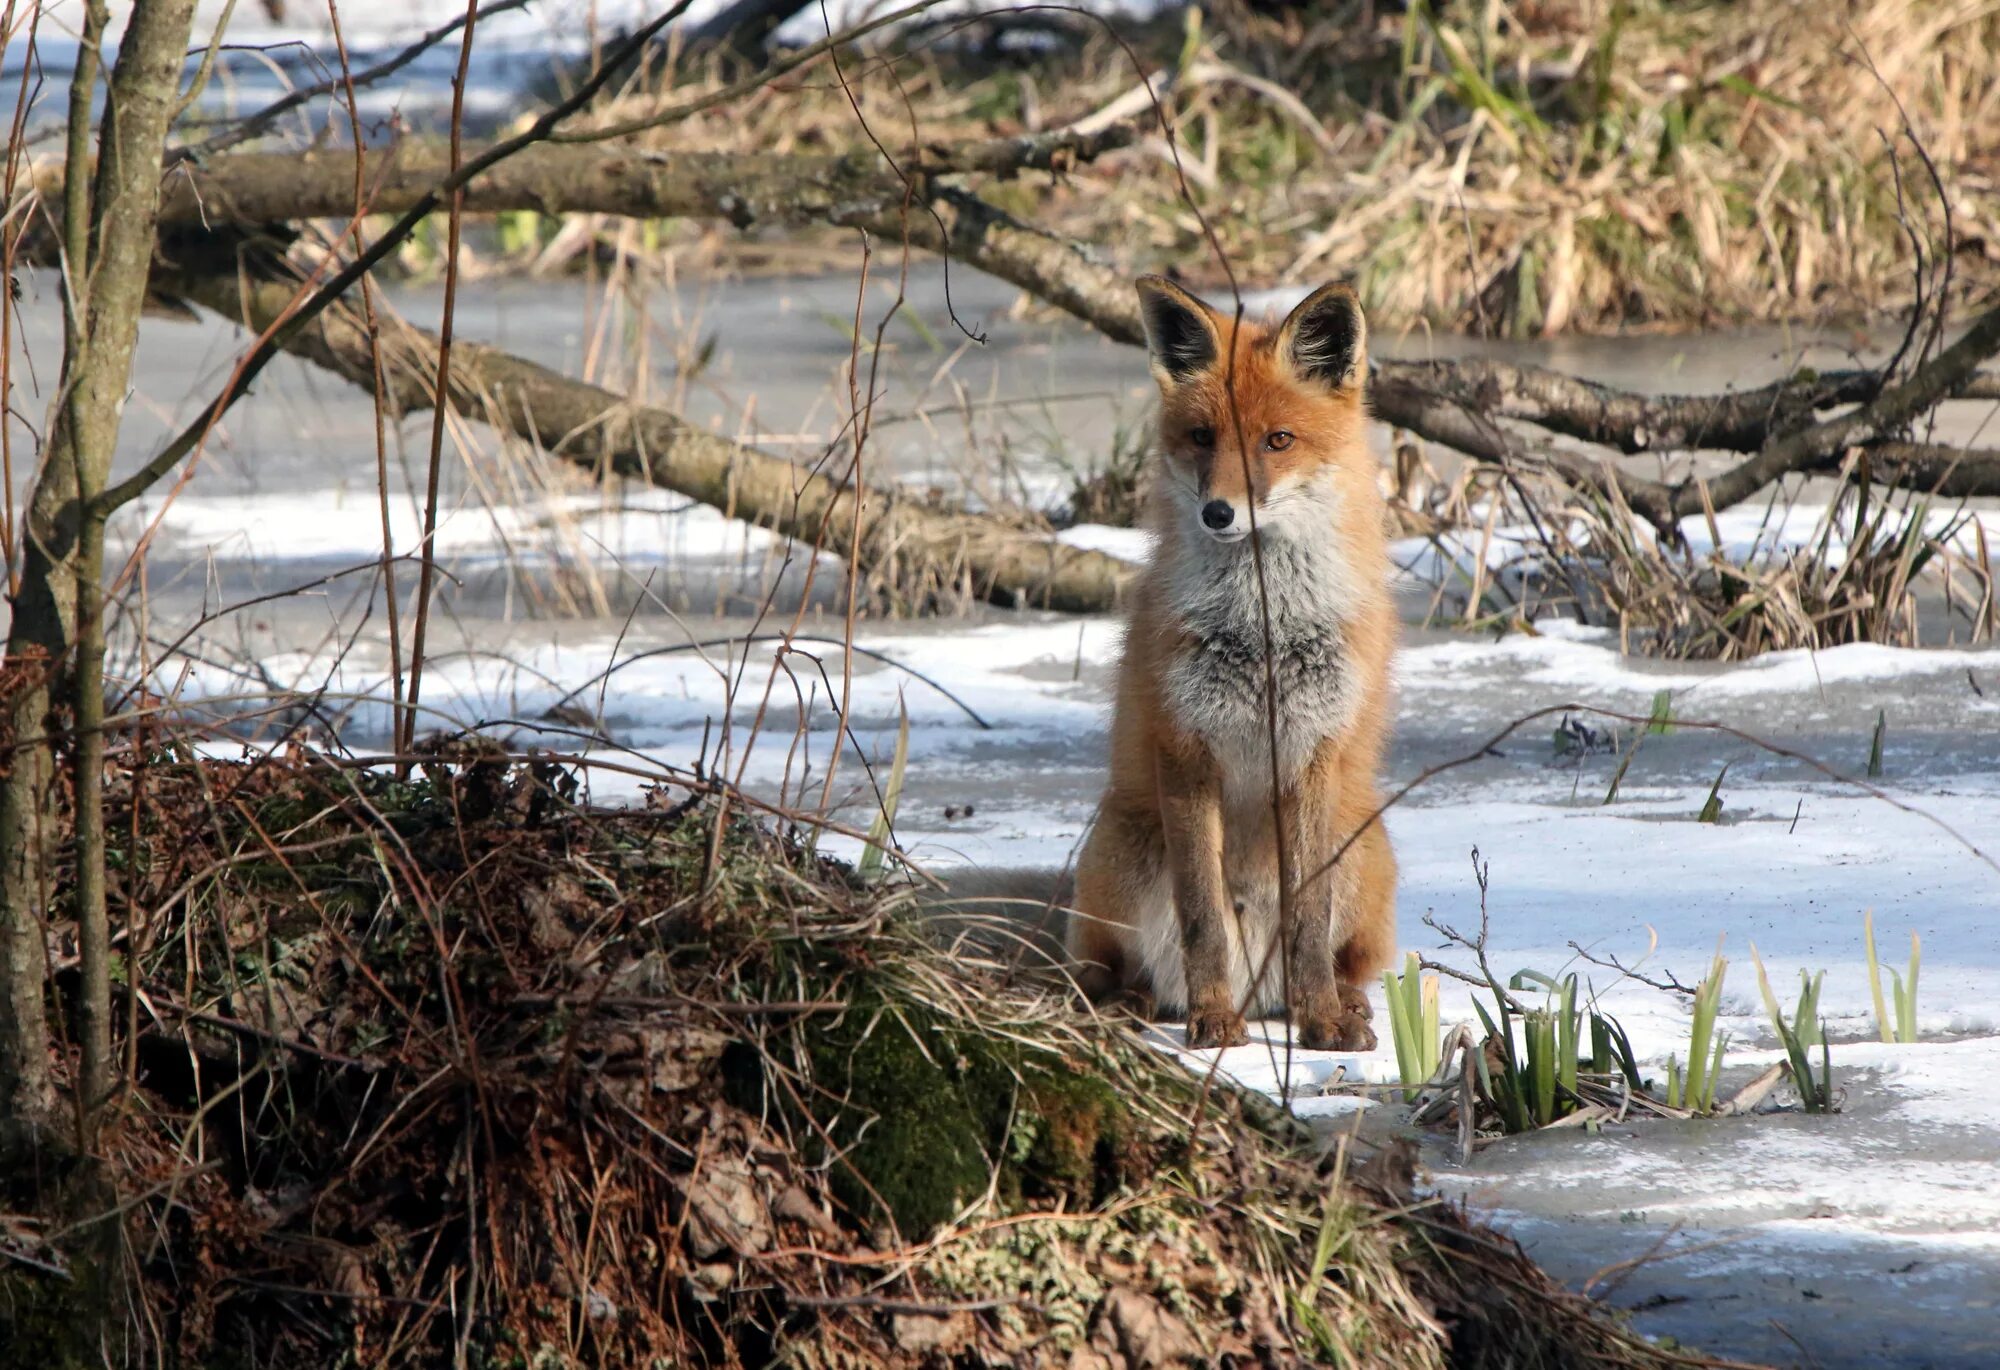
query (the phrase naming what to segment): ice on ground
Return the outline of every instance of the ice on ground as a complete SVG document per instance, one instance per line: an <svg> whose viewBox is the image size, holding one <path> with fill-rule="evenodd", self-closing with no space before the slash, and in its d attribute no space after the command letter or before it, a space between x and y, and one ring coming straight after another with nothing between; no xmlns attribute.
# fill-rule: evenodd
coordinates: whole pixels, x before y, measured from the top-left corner
<svg viewBox="0 0 2000 1370"><path fill-rule="evenodd" d="M504 558L517 567L563 555L656 562L667 558L730 559L761 555L785 542L774 534L658 488L635 487L627 491L548 496L530 505L506 500L487 503L468 493L440 506L434 544L439 559ZM221 498L192 495L136 503L113 530L128 545L149 528L159 550L189 549L218 558L266 563L323 559L355 564L381 558L384 510L372 486L352 489L248 492ZM387 513L392 544L399 553L413 553L422 539L422 506L401 494L389 498Z"/></svg>

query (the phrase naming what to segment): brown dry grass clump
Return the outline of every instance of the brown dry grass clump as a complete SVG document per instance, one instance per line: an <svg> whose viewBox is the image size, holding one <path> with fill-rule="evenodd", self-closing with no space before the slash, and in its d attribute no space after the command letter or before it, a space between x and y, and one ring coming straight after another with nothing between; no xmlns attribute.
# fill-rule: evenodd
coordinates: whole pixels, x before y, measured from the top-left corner
<svg viewBox="0 0 2000 1370"><path fill-rule="evenodd" d="M1613 497L1466 467L1455 482L1427 484L1412 503L1390 504L1411 531L1429 538L1436 554L1427 621L1481 629L1529 628L1543 617L1562 617L1617 631L1621 651L1669 659L1740 661L1770 652L1869 642L1906 648L1991 641L2000 627L1986 523L1962 503L1873 486L1858 455L1847 459L1823 509L1796 509L1797 490L1780 490L1762 503L1759 526L1730 534L1711 512L1702 535L1670 543Z"/></svg>
<svg viewBox="0 0 2000 1370"><path fill-rule="evenodd" d="M128 907L138 1085L113 1123L144 1359L184 1367L1066 1364L1658 1365L1702 1363L1653 1348L1554 1286L1509 1243L1442 1203L1415 1200L1392 1158L1352 1170L1344 1152L1322 1154L1259 1100L1203 1083L1120 1026L1085 1015L1048 980L1024 984L974 943L927 941L905 892L866 887L799 841L706 798L619 812L579 806L568 772L457 746L410 783L301 755L233 764L162 755L112 785L114 899ZM11 1221L0 1336L27 1363L61 1364L71 1333L62 1239L49 1223Z"/></svg>
<svg viewBox="0 0 2000 1370"><path fill-rule="evenodd" d="M1101 249L1132 271L1171 266L1212 289L1225 281L1203 227L1212 228L1244 285L1353 280L1379 326L1471 329L1524 336L1639 326L1855 316L1909 304L1912 230L1934 257L1950 234L1967 309L1993 300L2000 273L2000 5L1991 0L1706 0L1597 0L1496 6L1464 0L1392 6L1349 0L1258 18L1227 5L1190 10L1113 34L1073 14L929 20L871 57L819 65L640 140L665 148L780 152L868 148L849 97L886 148L1052 129L1106 114L1147 115L1138 145L1057 179L1029 176L993 195L1006 208ZM538 220L510 215L503 238L514 255L553 268L592 246L627 255L698 242L749 267L851 260L847 236L744 240L724 229ZM680 102L722 78L699 66L674 70L595 115L608 125ZM1179 140L1178 162L1151 121L1138 70L1156 77ZM1936 164L1943 196L1934 188L1913 136Z"/></svg>

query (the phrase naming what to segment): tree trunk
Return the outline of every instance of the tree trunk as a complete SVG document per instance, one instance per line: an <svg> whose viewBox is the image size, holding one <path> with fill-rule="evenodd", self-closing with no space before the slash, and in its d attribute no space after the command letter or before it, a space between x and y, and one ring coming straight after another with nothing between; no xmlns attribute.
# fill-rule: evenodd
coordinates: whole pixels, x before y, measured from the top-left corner
<svg viewBox="0 0 2000 1370"><path fill-rule="evenodd" d="M103 882L101 809L102 511L98 506L114 452L152 259L165 135L175 111L196 0L151 0L134 8L112 73L95 175L85 191L84 145L96 72L94 49L108 10L101 0L86 9L86 34L71 111L71 176L64 187L66 344L58 403L30 507L7 647L10 680L20 682L8 701L12 754L0 795L0 1101L15 1129L13 1141L41 1145L54 1141L55 1093L50 1076L43 990L51 853L57 822L57 740L66 732L58 712L67 704L78 730L75 758L78 851L75 899L82 962L80 1144L88 1150L99 1111L111 1089L109 958Z"/></svg>

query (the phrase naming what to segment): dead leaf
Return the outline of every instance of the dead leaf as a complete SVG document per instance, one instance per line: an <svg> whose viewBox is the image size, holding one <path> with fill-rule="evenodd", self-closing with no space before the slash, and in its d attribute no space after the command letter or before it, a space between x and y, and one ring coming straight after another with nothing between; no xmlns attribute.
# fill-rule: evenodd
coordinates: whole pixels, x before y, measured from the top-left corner
<svg viewBox="0 0 2000 1370"><path fill-rule="evenodd" d="M895 1314L892 1319L893 1334L900 1350L918 1356L930 1355L950 1356L970 1345L976 1335L977 1327L970 1313L961 1311L944 1316L924 1314Z"/></svg>
<svg viewBox="0 0 2000 1370"><path fill-rule="evenodd" d="M675 1180L691 1209L687 1240L698 1258L706 1260L726 1251L741 1257L759 1253L773 1245L774 1225L760 1194L767 1184L743 1155L726 1153L710 1155L699 1171Z"/></svg>
<svg viewBox="0 0 2000 1370"><path fill-rule="evenodd" d="M1185 1323L1156 1300L1128 1287L1116 1287L1108 1294L1099 1312L1099 1335L1092 1340L1102 1345L1107 1329L1114 1347L1133 1370L1180 1363L1201 1358L1204 1350Z"/></svg>

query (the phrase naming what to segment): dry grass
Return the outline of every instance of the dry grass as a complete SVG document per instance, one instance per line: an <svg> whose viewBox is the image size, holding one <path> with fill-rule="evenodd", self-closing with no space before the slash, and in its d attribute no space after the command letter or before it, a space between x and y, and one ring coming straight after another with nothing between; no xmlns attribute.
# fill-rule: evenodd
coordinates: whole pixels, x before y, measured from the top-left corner
<svg viewBox="0 0 2000 1370"><path fill-rule="evenodd" d="M1456 483L1431 488L1426 514L1404 516L1432 538L1444 572L1435 583L1428 617L1472 628L1523 627L1550 613L1618 631L1622 651L1675 659L1745 660L1765 652L1869 642L1908 647L1991 640L2000 626L1986 526L1975 513L1916 493L1884 491L1857 478L1852 459L1826 504L1802 530L1792 491L1774 491L1753 534L1730 538L1711 512L1700 544L1668 545L1621 503L1566 488L1554 490L1468 466ZM1927 640L1923 607L1936 606Z"/></svg>
<svg viewBox="0 0 2000 1370"><path fill-rule="evenodd" d="M1703 3L1609 0L1493 5L1457 1L1396 9L1351 2L1273 21L1221 10L1210 28L1196 9L1125 34L1148 73L1164 73L1188 194L1159 136L1057 180L1028 177L993 190L995 201L1143 269L1170 265L1213 287L1224 278L1204 239L1205 218L1245 285L1352 279L1383 327L1429 326L1531 336L1576 330L1859 315L1908 305L1912 289L1911 243L1898 217L1897 169L1927 253L1945 241L1944 213L1904 121L1936 163L1951 212L1963 308L1993 300L2000 272L2000 5L1991 0L1747 0ZM886 147L1053 129L1105 110L1145 111L1131 54L1094 24L1042 15L1062 33L1044 53L998 59L967 39L993 31L941 20L878 60L848 59L842 83L824 63L649 138L662 147L789 152L866 147L849 95ZM559 224L529 215L502 224L512 259L551 269L592 248L612 259L653 248L748 266L822 264L848 240L804 234L803 253L704 225ZM633 94L598 112L609 123L720 83L713 72L674 70L672 94Z"/></svg>

